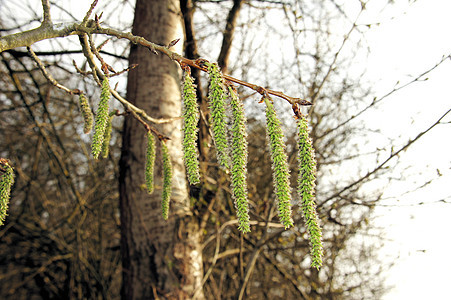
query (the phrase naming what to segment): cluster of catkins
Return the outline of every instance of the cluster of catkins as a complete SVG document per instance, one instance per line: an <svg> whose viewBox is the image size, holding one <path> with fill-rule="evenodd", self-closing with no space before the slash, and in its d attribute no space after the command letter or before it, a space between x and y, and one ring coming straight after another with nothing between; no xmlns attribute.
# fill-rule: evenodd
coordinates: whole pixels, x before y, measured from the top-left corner
<svg viewBox="0 0 451 300"><path fill-rule="evenodd" d="M247 143L246 120L243 106L233 85L225 81L217 64L205 62L209 77L209 93L208 98L211 117L211 125L218 162L231 176L232 195L235 203L239 231L243 233L250 232L250 225L247 184ZM322 265L323 248L321 239L322 235L316 210L315 198L316 162L311 140L308 134L308 122L302 114L297 117L299 138L298 149L299 174L298 179L298 192L311 246L312 266L318 268ZM286 228L294 226L291 209L292 193L290 185L290 174L281 123L278 117L272 101L268 94L264 92L262 101L266 106L266 125L272 161L273 181L280 223ZM183 154L189 183L193 185L200 183L199 160L197 141L199 109L196 97L196 87L190 73L190 67L184 66L183 87ZM92 143L92 156L97 159L101 153L103 158L107 157L112 128L112 120L117 112L109 112L110 90L108 77L102 81L100 100L95 119ZM0 159L0 225L2 225L7 211L11 188L14 182L14 170L5 159ZM165 139L160 138L163 166L162 214L164 219L168 218L172 179L172 165ZM156 153L156 142L154 134L148 127L145 178L147 190L151 194L154 189L154 168ZM93 115L86 97L82 92L79 96L80 110L84 120L84 132L89 134L93 125ZM227 114L229 110L231 118L229 125Z"/></svg>
<svg viewBox="0 0 451 300"><path fill-rule="evenodd" d="M222 168L231 174L231 184L238 222L238 228L242 233L250 232L248 200L247 195L247 146L246 119L242 102L239 100L237 92L232 84L224 80L217 64L206 62L209 79L209 93L208 98L211 117L211 125L218 162ZM316 176L316 162L311 140L308 134L308 124L306 118L302 115L298 117L299 149L299 165L298 192L302 202L301 206L309 234L311 245L312 266L318 268L322 265L323 250L321 241L322 235L316 210L314 191ZM262 100L266 106L266 125L272 160L273 182L278 208L279 221L287 228L293 226L291 203L292 195L290 184L290 174L281 123L278 117L271 98L265 93ZM183 85L184 123L183 129L184 135L183 145L184 157L188 179L191 184L196 184L200 181L197 145L197 125L199 117L199 110L196 98L196 88L189 67L184 67ZM226 110L230 110L231 119L229 125Z"/></svg>

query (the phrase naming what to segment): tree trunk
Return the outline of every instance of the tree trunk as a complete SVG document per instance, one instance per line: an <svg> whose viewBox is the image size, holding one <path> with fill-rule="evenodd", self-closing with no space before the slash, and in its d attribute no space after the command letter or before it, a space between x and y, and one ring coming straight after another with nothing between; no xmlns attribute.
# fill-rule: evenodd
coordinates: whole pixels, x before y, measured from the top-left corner
<svg viewBox="0 0 451 300"><path fill-rule="evenodd" d="M124 126L122 152L120 164L121 247L123 271L122 299L191 299L196 289L200 287L203 274L200 235L197 221L191 213L186 178L181 149L181 122L177 121L161 125L157 129L171 138L167 143L173 166L173 187L168 220L164 221L161 214L162 176L162 158L158 150L155 168L155 191L150 195L142 187L145 181L144 177L146 144L147 140L144 128L135 118L127 117ZM175 62L162 55L156 55L142 47L132 46L130 54L130 64L139 64L138 68L130 72L127 89L127 98L134 104L146 110L151 116L161 118L181 116L180 71ZM137 0L132 34L142 36L151 41L164 45L177 38L182 40L172 50L180 52L183 42L182 24L179 0L161 0L155 1ZM198 299L204 298L201 293Z"/></svg>

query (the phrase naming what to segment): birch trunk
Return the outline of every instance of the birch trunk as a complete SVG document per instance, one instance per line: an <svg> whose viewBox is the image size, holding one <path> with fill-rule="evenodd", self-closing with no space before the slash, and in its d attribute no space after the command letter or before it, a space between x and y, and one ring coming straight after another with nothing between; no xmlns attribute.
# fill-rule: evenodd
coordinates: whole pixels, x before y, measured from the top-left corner
<svg viewBox="0 0 451 300"><path fill-rule="evenodd" d="M157 157L155 167L155 191L150 196L143 187L146 146L146 132L141 124L131 117L127 117L124 126L122 152L120 163L120 196L123 276L122 299L191 299L194 292L201 284L203 274L200 235L197 222L191 212L181 146L181 121L172 122L158 127L161 132L167 134L171 139L167 143L173 166L173 187L168 221L163 220L161 212L162 176L162 164L161 151L157 150ZM151 116L161 118L181 116L180 71L175 62L162 55L156 55L142 47L132 46L130 57L130 64L139 64L138 68L130 72L127 89L127 99L136 105L146 110ZM173 49L180 53L183 43L182 19L178 0L161 0L155 1L137 0L132 34L142 36L151 41L164 45L177 38L182 38Z"/></svg>

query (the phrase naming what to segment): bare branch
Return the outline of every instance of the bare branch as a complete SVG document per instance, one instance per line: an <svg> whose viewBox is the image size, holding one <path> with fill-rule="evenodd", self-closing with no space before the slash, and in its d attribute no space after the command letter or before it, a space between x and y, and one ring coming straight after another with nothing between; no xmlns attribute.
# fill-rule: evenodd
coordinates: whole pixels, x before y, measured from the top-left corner
<svg viewBox="0 0 451 300"><path fill-rule="evenodd" d="M49 23L45 23L43 22L40 27L26 31L0 37L0 52L14 48L30 46L35 43L43 40L56 38L59 37L65 37L76 33L76 23L64 24L59 24L53 25Z"/></svg>
<svg viewBox="0 0 451 300"><path fill-rule="evenodd" d="M229 12L226 23L226 26L224 34L220 53L218 59L218 64L224 74L227 73L228 63L228 59L229 57L237 20L244 0L233 0L233 6Z"/></svg>
<svg viewBox="0 0 451 300"><path fill-rule="evenodd" d="M81 92L77 89L78 90L72 90L58 83L53 77L50 73L49 74L45 68L45 67L40 59L39 59L31 48L32 47L27 47L27 49L30 55L36 63L47 80L56 87L70 94L78 94Z"/></svg>
<svg viewBox="0 0 451 300"><path fill-rule="evenodd" d="M360 111L341 123L334 127L329 129L316 138L320 139L324 137L332 132L345 125L354 119L358 117L367 111L372 107L379 103L393 94L411 85L416 82L419 82L423 77L431 72L439 66L448 59L450 59L451 55L446 55L448 56L443 56L441 60L433 66L427 70L423 72L408 82L400 86L394 88L390 91L384 95L378 98L374 98L372 102Z"/></svg>
<svg viewBox="0 0 451 300"><path fill-rule="evenodd" d="M171 51L168 47L155 44L147 40L142 37L136 36L130 33L125 33L111 28L87 27L82 23L61 24L51 25L43 23L40 27L27 31L5 36L0 38L0 52L14 48L25 46L30 46L38 41L60 37L64 37L75 34L83 36L86 34L103 34L125 39L148 48L153 52L157 51L180 63L183 63L206 72L206 67L199 63L203 60L191 60ZM296 103L300 105L312 105L309 101L302 99L288 96L279 91L275 91L237 79L228 75L224 75L225 79L255 90L260 93L267 93L283 99L287 101L292 105ZM92 57L92 52L82 45L88 45L87 41L82 41L86 38L81 38L81 42L85 56ZM90 57L87 62L93 61ZM100 81L96 80L98 84L100 85ZM100 72L96 72L98 76Z"/></svg>
<svg viewBox="0 0 451 300"><path fill-rule="evenodd" d="M90 8L86 14L81 24L84 25L86 25L93 10L97 4L98 0L94 0L91 5Z"/></svg>
<svg viewBox="0 0 451 300"><path fill-rule="evenodd" d="M43 22L41 23L51 23L50 6L49 0L42 0L43 12Z"/></svg>
<svg viewBox="0 0 451 300"><path fill-rule="evenodd" d="M436 126L441 123L441 122L445 117L447 115L451 112L451 109L450 109L444 114L428 128L418 134L415 138L408 141L405 145L395 152L394 152L384 161L372 170L362 177L343 188L326 199L322 202L317 205L318 209L326 204L326 203L339 196L346 191L363 182L371 176L380 170L391 160L409 147L418 140L424 135L430 131Z"/></svg>
<svg viewBox="0 0 451 300"><path fill-rule="evenodd" d="M351 27L348 32L345 36L342 41L342 43L337 51L334 56L333 60L330 64L328 70L311 99L311 103L314 104L318 98L322 89L324 85L328 79L331 73L334 68L338 58L347 42L348 41L351 34L357 27L357 22L361 15L365 9L365 8L366 7L362 6L360 11Z"/></svg>

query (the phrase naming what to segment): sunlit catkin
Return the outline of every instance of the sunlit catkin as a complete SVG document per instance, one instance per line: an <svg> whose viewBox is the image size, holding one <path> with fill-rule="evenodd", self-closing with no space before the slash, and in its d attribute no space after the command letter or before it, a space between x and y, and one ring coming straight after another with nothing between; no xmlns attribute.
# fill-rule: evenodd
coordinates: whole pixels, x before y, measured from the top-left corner
<svg viewBox="0 0 451 300"><path fill-rule="evenodd" d="M156 155L156 151L155 138L151 131L147 131L147 145L146 156L145 177L147 190L149 194L153 193L154 189L154 168Z"/></svg>
<svg viewBox="0 0 451 300"><path fill-rule="evenodd" d="M286 151L285 148L284 137L281 126L281 122L278 118L271 99L264 97L264 101L266 105L266 126L269 139L270 149L272 161L273 177L273 182L278 205L278 213L280 221L286 229L294 225L293 224L291 206L291 190L289 176L290 176L289 171Z"/></svg>
<svg viewBox="0 0 451 300"><path fill-rule="evenodd" d="M110 113L108 118L104 134L104 137L102 145L101 153L103 158L107 158L109 153L109 145L111 140L112 134L112 121L116 113L115 111Z"/></svg>
<svg viewBox="0 0 451 300"><path fill-rule="evenodd" d="M317 269L322 266L323 247L321 239L322 239L322 235L316 210L315 197L316 163L314 151L311 140L308 133L308 124L305 117L301 116L298 120L298 128L299 140L298 144L299 150L298 157L299 165L298 192L301 199L301 205L310 240L311 248L311 265Z"/></svg>
<svg viewBox="0 0 451 300"><path fill-rule="evenodd" d="M5 216L6 218L10 197L11 188L14 183L14 172L8 161L6 159L0 158L0 226L4 224Z"/></svg>
<svg viewBox="0 0 451 300"><path fill-rule="evenodd" d="M210 82L209 85L209 93L208 98L212 124L213 138L217 152L217 157L219 164L227 170L229 169L230 161L228 150L227 130L226 105L225 101L226 97L222 75L217 64L215 63L206 63L208 70Z"/></svg>
<svg viewBox="0 0 451 300"><path fill-rule="evenodd" d="M85 134L87 134L91 131L93 123L93 116L87 97L82 92L79 96L79 101L80 111L82 115L84 122L84 128L83 130Z"/></svg>
<svg viewBox="0 0 451 300"><path fill-rule="evenodd" d="M94 158L97 159L101 151L108 119L109 119L108 111L109 109L109 102L111 95L109 89L109 82L106 76L102 83L100 101L95 120L95 126L94 133L92 141L92 153Z"/></svg>
<svg viewBox="0 0 451 300"><path fill-rule="evenodd" d="M248 207L247 184L246 178L247 170L247 158L248 152L247 145L246 118L244 112L244 108L242 103L239 99L236 91L233 86L229 85L228 90L230 97L230 102L232 110L232 128L231 157L232 159L231 174L232 195L234 199L238 221L238 229L243 233L250 232Z"/></svg>
<svg viewBox="0 0 451 300"><path fill-rule="evenodd" d="M194 185L200 182L199 163L199 156L197 146L197 137L198 129L197 125L199 120L199 110L196 97L196 88L194 84L194 80L191 76L189 67L186 67L183 78L183 121L183 155L188 179L190 184Z"/></svg>
<svg viewBox="0 0 451 300"><path fill-rule="evenodd" d="M171 196L172 188L172 165L168 149L166 143L162 140L161 146L163 161L163 180L162 203L161 207L162 209L162 215L165 220L168 218L169 206Z"/></svg>

